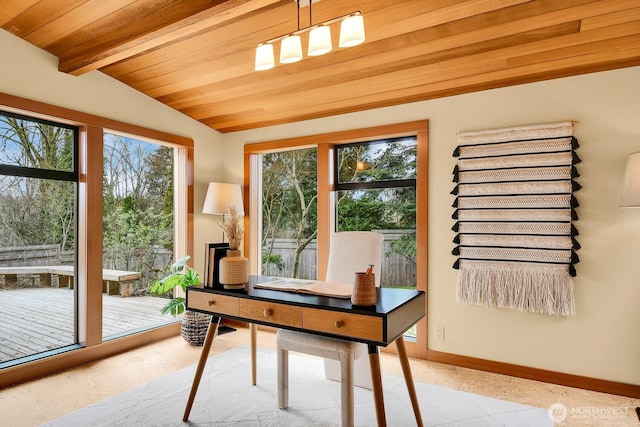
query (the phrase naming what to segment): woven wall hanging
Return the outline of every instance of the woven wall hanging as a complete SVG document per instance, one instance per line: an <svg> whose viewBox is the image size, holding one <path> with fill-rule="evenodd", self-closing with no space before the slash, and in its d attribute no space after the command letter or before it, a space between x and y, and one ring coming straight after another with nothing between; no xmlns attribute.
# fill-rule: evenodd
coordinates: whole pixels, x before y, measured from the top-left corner
<svg viewBox="0 0 640 427"><path fill-rule="evenodd" d="M453 180L457 184L451 193L456 195L453 218L457 220L453 228L456 233L453 254L459 256L453 267L458 269L457 297L459 301L479 305L566 316L575 314L573 277L576 273L573 265L579 261L575 252L580 247L575 238L578 234L573 222L578 219L575 209L579 204L573 193L582 187L573 180L579 176L575 166L580 160L574 151L579 145L573 134L573 122L559 123L460 133L454 156L458 158Z"/></svg>

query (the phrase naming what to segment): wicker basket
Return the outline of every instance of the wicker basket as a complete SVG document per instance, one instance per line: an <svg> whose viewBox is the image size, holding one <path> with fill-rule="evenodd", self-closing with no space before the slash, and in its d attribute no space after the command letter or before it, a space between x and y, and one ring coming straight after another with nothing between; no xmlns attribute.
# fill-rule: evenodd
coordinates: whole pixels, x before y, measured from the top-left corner
<svg viewBox="0 0 640 427"><path fill-rule="evenodd" d="M186 342L194 346L202 346L204 342L211 319L211 315L186 310L183 314L181 326L181 334Z"/></svg>
<svg viewBox="0 0 640 427"><path fill-rule="evenodd" d="M351 298L352 304L360 306L368 306L375 305L377 300L377 290L375 284L375 273L367 274L363 272L357 272L355 276L355 280Z"/></svg>

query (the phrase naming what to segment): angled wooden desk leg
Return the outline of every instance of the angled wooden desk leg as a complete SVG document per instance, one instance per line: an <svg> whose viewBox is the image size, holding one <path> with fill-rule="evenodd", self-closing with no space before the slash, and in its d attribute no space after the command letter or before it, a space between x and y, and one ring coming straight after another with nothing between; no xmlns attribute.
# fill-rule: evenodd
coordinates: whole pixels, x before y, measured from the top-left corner
<svg viewBox="0 0 640 427"><path fill-rule="evenodd" d="M423 427L423 422L416 393L412 375L404 341L403 337L401 336L395 341L405 381L409 394L417 424L418 427Z"/></svg>
<svg viewBox="0 0 640 427"><path fill-rule="evenodd" d="M252 380L252 385L255 386L257 382L256 350L257 336L257 325L252 323L250 325L251 353L251 358Z"/></svg>
<svg viewBox="0 0 640 427"><path fill-rule="evenodd" d="M196 393L198 389L200 380L207 361L211 346L218 329L220 321L220 317L213 315L209 326L207 332L203 346L202 352L197 366L188 400L183 417L183 421L187 421L189 416Z"/></svg>
<svg viewBox="0 0 640 427"><path fill-rule="evenodd" d="M369 359L372 383L375 405L377 424L380 427L386 426L386 418L383 395L381 375L379 355L377 346L369 344L368 347Z"/></svg>

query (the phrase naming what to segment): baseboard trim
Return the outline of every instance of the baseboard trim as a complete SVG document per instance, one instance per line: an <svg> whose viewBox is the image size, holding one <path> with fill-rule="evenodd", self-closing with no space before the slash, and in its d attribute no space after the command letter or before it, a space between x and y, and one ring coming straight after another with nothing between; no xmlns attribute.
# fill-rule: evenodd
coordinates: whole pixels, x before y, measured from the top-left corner
<svg viewBox="0 0 640 427"><path fill-rule="evenodd" d="M429 361L494 373L566 386L599 392L635 398L640 398L640 385L635 385L552 371L507 363L454 354L432 350L427 350L427 360Z"/></svg>

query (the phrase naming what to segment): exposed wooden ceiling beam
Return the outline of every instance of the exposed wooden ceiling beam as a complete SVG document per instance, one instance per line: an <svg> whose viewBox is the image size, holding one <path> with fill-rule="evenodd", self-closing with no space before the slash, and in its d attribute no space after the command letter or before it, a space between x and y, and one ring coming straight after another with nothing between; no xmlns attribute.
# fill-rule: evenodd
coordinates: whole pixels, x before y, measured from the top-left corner
<svg viewBox="0 0 640 427"><path fill-rule="evenodd" d="M151 32L138 36L120 44L98 52L92 52L89 56L69 57L60 56L59 71L77 75L81 75L90 71L98 69L141 53L153 49L188 38L202 31L255 11L281 2L283 0L224 0L212 7L197 14Z"/></svg>

